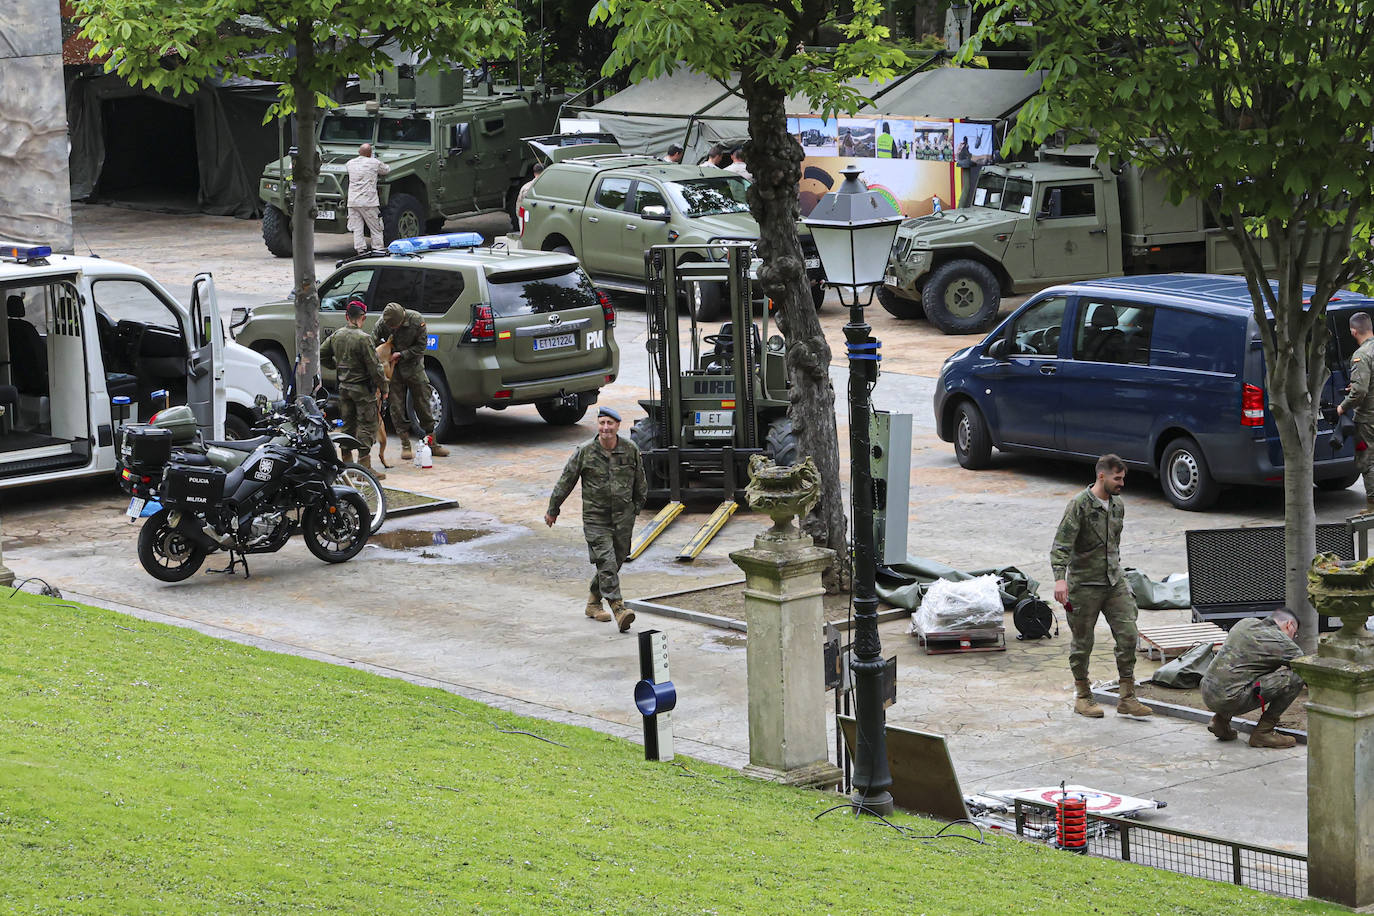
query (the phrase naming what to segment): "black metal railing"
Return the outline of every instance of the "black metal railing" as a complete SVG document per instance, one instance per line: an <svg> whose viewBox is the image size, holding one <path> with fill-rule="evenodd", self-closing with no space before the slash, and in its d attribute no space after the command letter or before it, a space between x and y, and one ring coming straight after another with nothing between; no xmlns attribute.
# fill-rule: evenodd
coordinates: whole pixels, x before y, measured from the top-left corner
<svg viewBox="0 0 1374 916"><path fill-rule="evenodd" d="M1234 884L1285 897L1303 898L1307 896L1307 858L1303 854L1203 835L1122 818L1089 813L1086 854L1128 862L1210 880ZM1051 843L1056 843L1056 810L1054 806L1019 800L1014 805L1016 831L1019 836Z"/></svg>

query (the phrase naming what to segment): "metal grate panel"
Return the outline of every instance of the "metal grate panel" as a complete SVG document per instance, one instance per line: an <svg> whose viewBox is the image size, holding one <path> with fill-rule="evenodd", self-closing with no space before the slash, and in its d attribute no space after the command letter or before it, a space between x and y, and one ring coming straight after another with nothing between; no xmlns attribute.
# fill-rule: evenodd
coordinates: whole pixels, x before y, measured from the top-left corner
<svg viewBox="0 0 1374 916"><path fill-rule="evenodd" d="M1186 531L1186 545L1190 593L1192 606L1204 614L1209 610L1251 606L1258 612L1270 610L1283 604L1285 583L1284 526L1253 527ZM1353 534L1342 522L1316 525L1317 553L1335 553L1343 559L1354 559Z"/></svg>

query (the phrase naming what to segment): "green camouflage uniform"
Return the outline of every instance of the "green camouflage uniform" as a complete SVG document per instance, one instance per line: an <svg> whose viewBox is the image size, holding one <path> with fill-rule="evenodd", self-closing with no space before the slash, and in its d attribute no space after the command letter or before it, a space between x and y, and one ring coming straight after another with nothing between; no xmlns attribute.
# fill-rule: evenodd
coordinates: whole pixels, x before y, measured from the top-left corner
<svg viewBox="0 0 1374 916"><path fill-rule="evenodd" d="M639 449L628 438L620 437L612 451L605 450L596 438L578 448L569 459L553 489L547 511L554 517L578 480L582 481L582 520L591 562L598 570L590 582L590 591L593 596L611 601L621 600L618 572L629 553L635 518L647 498L647 482Z"/></svg>
<svg viewBox="0 0 1374 916"><path fill-rule="evenodd" d="M400 360L396 361L390 385L390 413L394 428L404 443L409 441L411 429L406 413L406 396L409 392L420 426L426 436L434 434L435 422L430 409L430 388L424 365L424 356L427 345L427 326L421 315L414 310L406 309L401 324L393 329L379 319L374 332L375 345L380 345L388 339L392 340L393 352L400 354Z"/></svg>
<svg viewBox="0 0 1374 916"><path fill-rule="evenodd" d="M340 397L340 409L344 432L357 438L361 445L360 452L364 455L369 453L377 438L379 418L377 391L385 397L387 385L383 370L370 335L359 328L345 327L330 335L320 346L321 366L336 370Z"/></svg>
<svg viewBox="0 0 1374 916"><path fill-rule="evenodd" d="M1099 614L1104 615L1114 636L1118 674L1122 679L1133 677L1137 644L1137 607L1121 569L1119 553L1120 538L1124 523L1124 503L1119 497L1111 496L1106 509L1088 487L1069 501L1055 536L1051 557L1054 580L1068 580L1068 606L1066 611L1071 631L1070 669L1075 679L1087 679L1089 660L1094 642L1094 628Z"/></svg>
<svg viewBox="0 0 1374 916"><path fill-rule="evenodd" d="M1368 448L1356 450L1356 465L1363 478L1366 499L1374 500L1374 387L1371 383L1371 376L1374 372L1374 336L1358 346L1351 359L1349 392L1341 403L1342 411L1349 412L1353 407L1356 437Z"/></svg>
<svg viewBox="0 0 1374 916"><path fill-rule="evenodd" d="M1201 681L1202 696L1208 708L1221 715L1232 716L1248 712L1263 705L1267 714L1276 717L1289 707L1304 685L1302 678L1284 664L1304 653L1273 621L1266 618L1247 618L1239 621L1231 629L1224 644Z"/></svg>

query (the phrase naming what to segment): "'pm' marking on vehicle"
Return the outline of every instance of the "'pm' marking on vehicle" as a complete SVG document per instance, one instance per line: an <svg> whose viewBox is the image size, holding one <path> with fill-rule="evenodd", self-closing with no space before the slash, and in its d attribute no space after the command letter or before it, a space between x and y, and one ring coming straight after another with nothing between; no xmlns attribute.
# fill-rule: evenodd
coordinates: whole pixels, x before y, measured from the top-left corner
<svg viewBox="0 0 1374 916"><path fill-rule="evenodd" d="M585 349L589 350L601 348L605 346L605 330L587 331Z"/></svg>
<svg viewBox="0 0 1374 916"><path fill-rule="evenodd" d="M426 350L438 350L438 335L426 335Z"/></svg>

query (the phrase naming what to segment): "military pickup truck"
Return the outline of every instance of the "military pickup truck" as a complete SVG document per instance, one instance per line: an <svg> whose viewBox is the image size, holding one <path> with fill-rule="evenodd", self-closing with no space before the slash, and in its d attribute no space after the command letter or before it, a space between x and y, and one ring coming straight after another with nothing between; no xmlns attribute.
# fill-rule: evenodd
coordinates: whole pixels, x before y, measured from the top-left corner
<svg viewBox="0 0 1374 916"><path fill-rule="evenodd" d="M318 141L322 167L317 186L315 233L347 233L347 162L357 155L361 143L372 143L376 154L391 170L377 182L386 242L440 231L446 219L460 215L506 210L515 226L515 200L519 187L530 178L535 158L521 138L552 129L565 94L548 92L545 88L505 89L483 85L466 98L460 70L398 79L390 72L385 83L373 86L381 97L332 109L320 120ZM291 214L293 201L290 156L267 164L258 191L264 204L262 235L268 251L279 257L291 257Z"/></svg>
<svg viewBox="0 0 1374 916"><path fill-rule="evenodd" d="M907 221L899 228L878 302L899 320L924 316L945 334L985 332L997 322L1000 299L1007 294L1030 293L1057 283L1131 274L1173 272L1240 273L1240 256L1221 230L1210 223L1202 200L1186 199L1176 206L1168 202L1168 188L1162 177L1129 164L1115 170L1096 163L1097 147L1077 146L1040 152L1040 161L1007 163L983 167L967 205Z"/></svg>
<svg viewBox="0 0 1374 916"><path fill-rule="evenodd" d="M581 147L555 144L552 138L533 138L532 142L552 161L526 194L523 202L521 246L528 249L560 251L575 255L599 287L631 293L646 292L644 252L655 244L708 245L714 241L757 241L760 231L746 204L747 178L715 167L674 164L647 156L622 154L614 143L602 142ZM727 283L709 280L693 283L687 293L698 321L718 319L728 299ZM815 245L805 227L798 226L814 305L819 308L824 298L823 275Z"/></svg>

